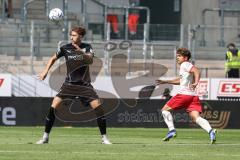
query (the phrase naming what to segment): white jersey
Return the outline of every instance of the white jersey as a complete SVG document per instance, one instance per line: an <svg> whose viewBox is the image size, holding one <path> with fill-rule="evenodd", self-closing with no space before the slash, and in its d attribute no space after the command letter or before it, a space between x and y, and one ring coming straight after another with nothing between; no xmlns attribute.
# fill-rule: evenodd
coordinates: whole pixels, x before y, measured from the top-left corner
<svg viewBox="0 0 240 160"><path fill-rule="evenodd" d="M178 94L190 95L195 96L197 95L194 90L191 89L190 86L193 82L193 74L189 72L192 68L193 66L194 65L189 62L183 62L180 66L180 73L179 71L180 79L180 91L179 89Z"/></svg>

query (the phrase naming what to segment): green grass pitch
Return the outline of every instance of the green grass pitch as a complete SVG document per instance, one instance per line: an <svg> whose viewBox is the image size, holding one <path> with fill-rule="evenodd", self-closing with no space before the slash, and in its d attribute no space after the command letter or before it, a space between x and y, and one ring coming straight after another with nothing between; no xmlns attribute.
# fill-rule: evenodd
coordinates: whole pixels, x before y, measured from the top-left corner
<svg viewBox="0 0 240 160"><path fill-rule="evenodd" d="M165 159L170 160L174 159L179 160L240 160L240 130L232 130L228 129L218 130L217 138L217 142L215 145L211 145L209 139L208 134L201 129L177 129L178 137L168 142L164 142L161 140L167 132L167 129L163 128L108 128L108 134L113 145L104 145L100 144L100 138L98 128L71 128L55 127L52 131L49 144L41 145L34 144L42 135L43 127L0 127L0 160L71 160L149 160L147 159L154 160Z"/></svg>

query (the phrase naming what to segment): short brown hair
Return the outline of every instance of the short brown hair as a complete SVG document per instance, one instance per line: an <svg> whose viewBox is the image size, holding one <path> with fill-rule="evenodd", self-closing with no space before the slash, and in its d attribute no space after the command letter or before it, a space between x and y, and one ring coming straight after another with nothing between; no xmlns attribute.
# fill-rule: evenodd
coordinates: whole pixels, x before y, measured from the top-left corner
<svg viewBox="0 0 240 160"><path fill-rule="evenodd" d="M227 46L228 49L230 46L234 48L236 47L234 43L229 43Z"/></svg>
<svg viewBox="0 0 240 160"><path fill-rule="evenodd" d="M80 35L85 36L86 32L86 29L84 27L80 26L75 26L77 27L73 27L71 30L71 33L73 31L79 34Z"/></svg>
<svg viewBox="0 0 240 160"><path fill-rule="evenodd" d="M186 48L178 48L176 53L188 58L188 61L191 57L191 52Z"/></svg>

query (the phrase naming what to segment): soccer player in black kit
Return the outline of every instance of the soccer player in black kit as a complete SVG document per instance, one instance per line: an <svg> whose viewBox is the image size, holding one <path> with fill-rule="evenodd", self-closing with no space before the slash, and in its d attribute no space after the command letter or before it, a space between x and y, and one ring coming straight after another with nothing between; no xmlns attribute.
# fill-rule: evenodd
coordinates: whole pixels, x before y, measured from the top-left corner
<svg viewBox="0 0 240 160"><path fill-rule="evenodd" d="M93 59L94 55L91 45L86 43L82 43L82 39L86 33L86 31L83 27L77 26L79 27L73 27L70 32L71 43L65 45L61 47L59 51L51 57L47 64L45 69L39 74L39 79L43 80L47 77L48 72L57 59L63 56L65 57L67 69L67 75L65 81L57 95L54 98L51 106L46 117L45 124L45 130L42 139L41 139L35 143L40 144L49 143L49 135L55 119L55 114L56 108L60 106L64 99L69 98L74 98L78 97L84 104L89 104L95 112L97 118L97 122L100 132L102 136L102 144L111 144L106 134L106 120L104 115L104 111L99 98L92 85L91 86L91 81L89 69L89 65L93 63Z"/></svg>

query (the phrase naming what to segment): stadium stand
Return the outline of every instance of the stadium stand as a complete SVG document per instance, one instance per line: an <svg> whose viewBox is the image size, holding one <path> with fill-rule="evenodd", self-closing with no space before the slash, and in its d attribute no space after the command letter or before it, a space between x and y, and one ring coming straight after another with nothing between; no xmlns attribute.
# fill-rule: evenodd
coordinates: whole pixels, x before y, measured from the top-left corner
<svg viewBox="0 0 240 160"><path fill-rule="evenodd" d="M27 12L26 23L22 21L22 2L17 0L13 0L13 9L14 17L0 22L0 55L4 58L1 58L1 72L14 72L14 68L16 65L25 73L31 74L34 67L34 72L39 72L46 63L46 60L56 51L59 40L64 40L64 36L62 31L59 27L52 24L46 23L47 18L45 11L46 7L45 1L39 0L35 0L26 6ZM195 51L196 64L202 68L205 76L212 77L224 77L224 60L223 47L197 47ZM166 65L169 69L167 76L175 76L173 62L174 54L174 48L179 45L179 41L160 40L160 41L148 42L147 47L146 59L150 62L151 55L150 47L153 46L154 54L154 62L157 63ZM104 45L108 42L102 40L100 35L100 40L94 40L97 36L92 29L88 31L90 32L87 36L88 40L93 40L93 47L96 52L96 56L103 59L105 54L104 49ZM133 44L131 50L131 58L139 61L144 59L143 52L143 40L132 40ZM128 4L126 0L119 1L95 0L91 0L86 3L94 3L98 2L104 5L113 6L115 5L120 6L127 6ZM30 42L31 38L31 27L30 20L35 20L35 26L34 39L35 43L32 47L32 53L31 50L31 46ZM69 12L67 16L69 21L75 23L80 23L79 15ZM110 53L110 56L121 53L127 54L127 50L122 50L117 47L115 50ZM117 44L121 43L121 39L113 42ZM7 66L8 70L4 70L3 66ZM88 14L91 15L91 9ZM208 60L212 62L208 64Z"/></svg>

